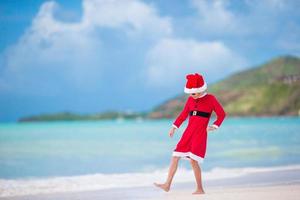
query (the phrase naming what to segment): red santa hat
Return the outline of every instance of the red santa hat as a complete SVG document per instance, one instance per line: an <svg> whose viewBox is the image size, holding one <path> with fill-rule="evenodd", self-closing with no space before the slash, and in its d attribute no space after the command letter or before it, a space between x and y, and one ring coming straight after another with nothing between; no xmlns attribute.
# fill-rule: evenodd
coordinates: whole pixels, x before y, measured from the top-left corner
<svg viewBox="0 0 300 200"><path fill-rule="evenodd" d="M189 74L186 76L187 82L185 87L184 90L185 93L197 93L205 91L207 89L207 85L202 76L197 73L193 74Z"/></svg>

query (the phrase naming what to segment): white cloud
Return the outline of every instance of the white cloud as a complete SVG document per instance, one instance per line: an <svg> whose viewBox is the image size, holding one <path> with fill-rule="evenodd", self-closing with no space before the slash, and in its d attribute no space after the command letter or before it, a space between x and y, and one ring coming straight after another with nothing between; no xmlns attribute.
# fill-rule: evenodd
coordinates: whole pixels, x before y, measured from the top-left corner
<svg viewBox="0 0 300 200"><path fill-rule="evenodd" d="M262 36L274 34L282 29L282 20L286 17L293 17L294 13L299 13L296 8L300 6L299 1L269 0L262 1L258 0L244 0L239 2L240 8L236 5L234 1L218 0L191 0L191 4L197 9L197 15L191 20L193 25L195 25L200 33L205 35L224 36L232 35L233 36L245 36L254 35Z"/></svg>
<svg viewBox="0 0 300 200"><path fill-rule="evenodd" d="M157 36L172 34L171 18L165 17L160 17L157 13L154 7L137 0L89 0L85 0L84 3L84 8L85 12L83 18L83 23L87 25L94 24L101 26L124 29L127 33L136 35L137 34L149 34Z"/></svg>
<svg viewBox="0 0 300 200"><path fill-rule="evenodd" d="M198 13L198 18L194 19L196 24L198 25L201 32L218 32L222 33L231 32L236 30L237 26L239 26L238 21L235 14L228 9L227 7L229 3L228 1L216 0L193 0L192 5L197 9Z"/></svg>
<svg viewBox="0 0 300 200"><path fill-rule="evenodd" d="M9 85L9 90L15 90L21 93L32 94L38 93L45 95L53 93L57 94L60 85L64 81L68 84L80 89L81 85L90 85L94 83L93 81L96 76L100 71L97 65L99 59L96 55L97 49L101 49L100 41L92 37L89 32L84 29L79 23L72 24L61 22L56 20L53 14L58 5L54 2L47 2L42 5L39 12L33 21L31 26L24 34L15 45L8 48L5 52L5 69L1 77L2 81ZM91 76L92 79L86 79Z"/></svg>
<svg viewBox="0 0 300 200"><path fill-rule="evenodd" d="M54 14L58 11L59 5L54 1L44 2L37 15L33 20L31 25L15 44L5 50L1 57L4 68L0 75L0 91L15 91L26 94L30 93L47 95L52 93L56 94L60 91L63 84L85 91L96 87L102 74L103 66L103 58L107 53L103 44L102 39L97 33L103 29L108 28L113 28L109 31L119 31L133 37L157 37L166 36L172 33L172 26L169 18L159 16L154 7L137 0L115 1L117 0L85 0L83 3L83 14L80 20L71 23L58 20Z"/></svg>
<svg viewBox="0 0 300 200"><path fill-rule="evenodd" d="M220 77L240 69L246 66L246 62L242 57L235 53L219 41L209 42L199 42L191 39L187 40L171 38L166 38L158 42L149 52L147 56L147 61L148 67L145 73L147 76L147 82L150 86L169 87L176 83L177 81L182 79L186 74L198 72L207 76L208 80L213 81Z"/></svg>

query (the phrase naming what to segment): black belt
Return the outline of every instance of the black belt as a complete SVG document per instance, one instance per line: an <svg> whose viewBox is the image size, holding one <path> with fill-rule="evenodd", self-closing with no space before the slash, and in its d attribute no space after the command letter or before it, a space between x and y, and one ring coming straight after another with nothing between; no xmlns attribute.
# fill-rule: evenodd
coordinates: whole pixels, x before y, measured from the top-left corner
<svg viewBox="0 0 300 200"><path fill-rule="evenodd" d="M211 113L199 111L193 110L195 111L190 111L189 115L192 116L200 116L204 117L209 118Z"/></svg>

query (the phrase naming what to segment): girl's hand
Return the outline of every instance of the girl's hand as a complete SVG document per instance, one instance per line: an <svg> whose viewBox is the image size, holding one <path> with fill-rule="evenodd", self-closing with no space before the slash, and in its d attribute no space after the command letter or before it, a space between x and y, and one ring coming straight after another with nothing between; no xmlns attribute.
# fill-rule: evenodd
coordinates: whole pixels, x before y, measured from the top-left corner
<svg viewBox="0 0 300 200"><path fill-rule="evenodd" d="M172 127L169 132L169 136L172 137L173 137L173 136L175 132L176 128Z"/></svg>
<svg viewBox="0 0 300 200"><path fill-rule="evenodd" d="M212 131L216 130L216 127L212 126L208 126L207 129L207 131Z"/></svg>

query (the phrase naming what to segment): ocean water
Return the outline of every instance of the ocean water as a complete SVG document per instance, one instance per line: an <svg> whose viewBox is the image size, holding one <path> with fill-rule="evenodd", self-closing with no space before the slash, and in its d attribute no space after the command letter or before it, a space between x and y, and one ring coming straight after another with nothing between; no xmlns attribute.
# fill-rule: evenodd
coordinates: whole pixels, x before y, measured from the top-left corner
<svg viewBox="0 0 300 200"><path fill-rule="evenodd" d="M182 125L173 138L168 137L168 132L172 124L172 120L123 120L119 121L113 120L109 121L53 122L25 123L0 123L0 196L8 196L63 191L83 191L88 190L149 185L159 177L162 181L166 176L172 153L186 126L187 122ZM258 118L247 117L249 118L227 118L217 131L209 132L206 157L202 166L204 178L209 179L239 176L256 171L273 170L279 170L288 168L300 169L300 118L294 117ZM194 181L189 161L181 160L176 181Z"/></svg>

